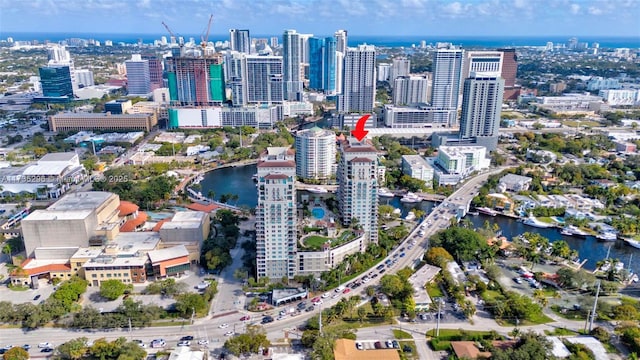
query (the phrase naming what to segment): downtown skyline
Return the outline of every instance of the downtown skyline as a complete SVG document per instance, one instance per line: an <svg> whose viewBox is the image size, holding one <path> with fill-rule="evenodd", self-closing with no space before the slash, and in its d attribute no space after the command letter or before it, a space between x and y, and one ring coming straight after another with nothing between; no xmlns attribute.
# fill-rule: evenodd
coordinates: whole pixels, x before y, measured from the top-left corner
<svg viewBox="0 0 640 360"><path fill-rule="evenodd" d="M204 32L209 14L214 14L211 37L227 33L230 28L249 28L253 34L281 34L284 29L296 29L305 33L327 34L337 29L347 29L351 35L426 36L505 36L522 37L529 36L640 37L640 26L636 23L640 15L640 2L631 0L471 0L463 1L441 0L338 0L334 1L304 0L225 0L216 2L193 0L180 1L166 0L101 0L83 1L75 0L26 2L14 0L0 0L3 10L0 16L0 37L4 38L12 33L31 32L111 34L123 33L142 34L163 34L162 20L176 33L194 37Z"/></svg>

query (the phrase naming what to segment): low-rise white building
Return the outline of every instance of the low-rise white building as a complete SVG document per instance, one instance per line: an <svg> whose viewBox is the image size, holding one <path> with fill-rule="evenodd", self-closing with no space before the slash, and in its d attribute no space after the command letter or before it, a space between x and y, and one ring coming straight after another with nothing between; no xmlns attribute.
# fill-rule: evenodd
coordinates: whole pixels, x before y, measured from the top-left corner
<svg viewBox="0 0 640 360"><path fill-rule="evenodd" d="M465 176L472 172L484 169L490 167L490 160L486 156L486 148L482 146L440 146L438 149L438 154L436 161L448 174L460 174Z"/></svg>
<svg viewBox="0 0 640 360"><path fill-rule="evenodd" d="M508 174L504 176L499 180L499 188L503 191L511 191L515 192L524 191L528 190L531 184L532 180L530 177L513 174Z"/></svg>
<svg viewBox="0 0 640 360"><path fill-rule="evenodd" d="M431 188L432 186L434 175L434 170L432 166L430 166L426 159L419 155L402 155L402 169L403 173L417 179L425 181L427 187Z"/></svg>
<svg viewBox="0 0 640 360"><path fill-rule="evenodd" d="M362 251L366 240L364 235L359 237L349 242L333 248L328 247L322 250L316 251L303 251L299 248L297 253L298 259L298 275L309 275L311 274L319 276L322 272L330 270L341 263L349 255Z"/></svg>
<svg viewBox="0 0 640 360"><path fill-rule="evenodd" d="M610 106L632 106L640 104L640 91L635 89L618 89L614 90L599 90L599 96L603 98Z"/></svg>

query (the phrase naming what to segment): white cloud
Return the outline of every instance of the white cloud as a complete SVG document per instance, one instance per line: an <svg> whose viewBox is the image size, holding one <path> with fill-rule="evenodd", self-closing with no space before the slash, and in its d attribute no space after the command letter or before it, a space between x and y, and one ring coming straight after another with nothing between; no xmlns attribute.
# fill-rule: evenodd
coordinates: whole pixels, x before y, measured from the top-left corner
<svg viewBox="0 0 640 360"><path fill-rule="evenodd" d="M140 8L150 8L151 6L151 0L140 0L138 4L136 5Z"/></svg>
<svg viewBox="0 0 640 360"><path fill-rule="evenodd" d="M575 15L579 13L581 8L580 5L576 4L571 4L570 9L571 13Z"/></svg>
<svg viewBox="0 0 640 360"><path fill-rule="evenodd" d="M459 2L455 1L457 2L454 2L444 6L443 9L446 12L454 16L459 15L463 12L463 5Z"/></svg>
<svg viewBox="0 0 640 360"><path fill-rule="evenodd" d="M514 7L520 9L526 8L528 5L528 1L526 0L514 0Z"/></svg>
<svg viewBox="0 0 640 360"><path fill-rule="evenodd" d="M594 6L592 6L588 8L588 10L589 14L594 15L600 15L604 12L599 8Z"/></svg>

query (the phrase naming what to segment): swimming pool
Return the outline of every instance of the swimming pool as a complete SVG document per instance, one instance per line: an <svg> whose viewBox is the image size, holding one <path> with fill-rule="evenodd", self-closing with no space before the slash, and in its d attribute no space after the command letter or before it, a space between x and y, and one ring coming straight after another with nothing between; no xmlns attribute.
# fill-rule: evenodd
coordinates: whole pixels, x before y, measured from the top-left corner
<svg viewBox="0 0 640 360"><path fill-rule="evenodd" d="M312 210L312 214L314 218L319 219L323 219L325 215L325 212L323 208L315 208Z"/></svg>

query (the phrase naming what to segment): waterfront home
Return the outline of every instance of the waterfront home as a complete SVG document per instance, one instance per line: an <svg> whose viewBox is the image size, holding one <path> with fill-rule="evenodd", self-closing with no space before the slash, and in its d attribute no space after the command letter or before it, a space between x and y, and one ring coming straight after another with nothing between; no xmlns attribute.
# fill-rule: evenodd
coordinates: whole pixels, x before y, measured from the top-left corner
<svg viewBox="0 0 640 360"><path fill-rule="evenodd" d="M502 192L507 191L519 192L528 190L532 182L532 178L530 177L513 174L508 174L504 176L499 180L498 188L502 190Z"/></svg>

